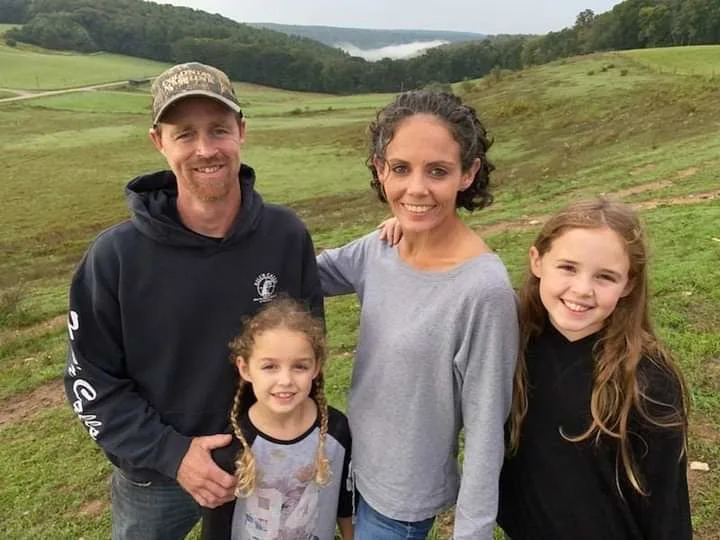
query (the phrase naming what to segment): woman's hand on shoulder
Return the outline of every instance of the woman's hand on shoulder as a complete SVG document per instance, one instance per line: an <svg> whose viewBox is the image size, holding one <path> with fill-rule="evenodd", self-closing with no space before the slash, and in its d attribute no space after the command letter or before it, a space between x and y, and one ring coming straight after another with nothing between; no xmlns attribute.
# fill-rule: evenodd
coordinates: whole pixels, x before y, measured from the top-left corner
<svg viewBox="0 0 720 540"><path fill-rule="evenodd" d="M391 246L397 245L402 237L402 228L399 221L396 217L390 217L379 224L376 228L380 231L379 238L387 243Z"/></svg>

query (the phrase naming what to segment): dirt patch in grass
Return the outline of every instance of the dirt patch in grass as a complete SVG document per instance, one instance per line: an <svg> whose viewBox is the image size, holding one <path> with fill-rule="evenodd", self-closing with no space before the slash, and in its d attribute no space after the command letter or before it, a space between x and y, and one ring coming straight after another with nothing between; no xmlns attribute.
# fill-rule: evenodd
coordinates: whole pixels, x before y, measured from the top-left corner
<svg viewBox="0 0 720 540"><path fill-rule="evenodd" d="M673 182L666 180L639 185L613 192L611 195L615 198L622 199L629 196L654 190L667 188L673 185Z"/></svg>
<svg viewBox="0 0 720 540"><path fill-rule="evenodd" d="M98 499L87 502L79 509L79 514L83 516L90 517L96 517L102 514L109 509L110 505L109 500L105 499Z"/></svg>
<svg viewBox="0 0 720 540"><path fill-rule="evenodd" d="M474 227L478 232L484 235L490 235L508 231L525 231L542 225L550 216L548 215L539 215L535 216L524 216L520 219L497 222L492 224ZM659 206L673 205L697 204L720 199L720 190L694 194L687 195L687 196L668 198L665 199L661 198L631 204L630 206L637 210L653 209ZM643 188L646 186L653 186L646 189L638 189L632 193L637 193L651 189L657 189L662 182L658 182L653 184L645 184L636 188ZM609 193L608 195L614 198L618 198L622 194L626 195L630 194L630 189L616 192Z"/></svg>
<svg viewBox="0 0 720 540"><path fill-rule="evenodd" d="M36 337L59 328L66 324L66 315L62 314L45 321L25 327L9 329L0 329L0 342L6 343L13 339L31 338Z"/></svg>
<svg viewBox="0 0 720 540"><path fill-rule="evenodd" d="M654 171L656 169L656 165L651 163L652 164L647 164L631 171L630 174L634 176Z"/></svg>
<svg viewBox="0 0 720 540"><path fill-rule="evenodd" d="M688 178L695 175L699 170L699 169L695 167L692 167L678 172L677 176L676 174L676 179L681 179Z"/></svg>
<svg viewBox="0 0 720 540"><path fill-rule="evenodd" d="M690 423L689 430L691 439L706 443L720 443L720 431L717 427L706 421L704 421L698 418L693 418ZM690 461L694 460L691 454L689 457Z"/></svg>
<svg viewBox="0 0 720 540"><path fill-rule="evenodd" d="M716 190L700 193L696 193L678 197L674 197L666 199L655 199L638 203L631 205L638 210L652 209L662 205L674 205L695 204L702 203L718 199L720 199L720 190Z"/></svg>
<svg viewBox="0 0 720 540"><path fill-rule="evenodd" d="M449 510L437 515L435 522L435 527L438 540L443 540L452 538L454 519L454 514L453 510Z"/></svg>
<svg viewBox="0 0 720 540"><path fill-rule="evenodd" d="M0 403L0 428L9 423L15 423L27 419L44 410L57 407L65 401L65 397L62 380L58 379L42 385L29 392L19 395L14 396Z"/></svg>

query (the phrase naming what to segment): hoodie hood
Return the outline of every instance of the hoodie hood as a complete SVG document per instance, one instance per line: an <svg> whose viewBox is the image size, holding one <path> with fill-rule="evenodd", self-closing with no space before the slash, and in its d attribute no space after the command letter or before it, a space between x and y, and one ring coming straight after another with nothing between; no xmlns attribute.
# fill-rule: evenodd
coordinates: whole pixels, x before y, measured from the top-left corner
<svg viewBox="0 0 720 540"><path fill-rule="evenodd" d="M198 234L184 226L180 220L176 205L178 195L176 177L171 171L161 171L147 175L139 176L128 183L125 189L128 205L132 213L132 222L141 233L162 244L204 249L218 246L217 240ZM221 242L223 244L235 243L254 231L259 225L263 203L261 196L254 190L255 174L253 168L243 164L240 169L238 180L240 184L242 197L241 206L234 222Z"/></svg>

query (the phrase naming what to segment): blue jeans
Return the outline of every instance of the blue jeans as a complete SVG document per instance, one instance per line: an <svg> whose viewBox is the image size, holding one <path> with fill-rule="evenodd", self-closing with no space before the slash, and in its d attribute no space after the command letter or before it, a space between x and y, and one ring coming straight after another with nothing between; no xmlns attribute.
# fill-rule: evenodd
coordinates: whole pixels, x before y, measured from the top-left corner
<svg viewBox="0 0 720 540"><path fill-rule="evenodd" d="M368 505L362 497L358 494L358 503L356 513L356 521L354 529L354 540L424 540L432 527L435 518L433 517L421 521L409 522L395 520L381 514Z"/></svg>
<svg viewBox="0 0 720 540"><path fill-rule="evenodd" d="M112 473L111 486L112 520L112 540L179 540L184 538L198 521L201 514L200 507L188 493L173 479L154 480L150 482L136 482L128 478L116 468Z"/></svg>

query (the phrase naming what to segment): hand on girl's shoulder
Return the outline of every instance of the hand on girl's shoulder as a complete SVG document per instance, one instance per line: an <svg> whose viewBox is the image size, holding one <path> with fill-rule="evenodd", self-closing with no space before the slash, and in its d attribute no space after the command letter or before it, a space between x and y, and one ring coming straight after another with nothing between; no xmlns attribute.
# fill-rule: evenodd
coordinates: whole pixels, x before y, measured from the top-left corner
<svg viewBox="0 0 720 540"><path fill-rule="evenodd" d="M211 456L217 465L225 471L233 475L235 471L235 462L238 452L240 451L241 445L237 438L233 437L231 443L223 447L216 448L211 451Z"/></svg>
<svg viewBox="0 0 720 540"><path fill-rule="evenodd" d="M379 239L384 241L391 246L397 245L402 237L402 228L399 221L394 217L390 217L379 224L377 228L379 231Z"/></svg>

